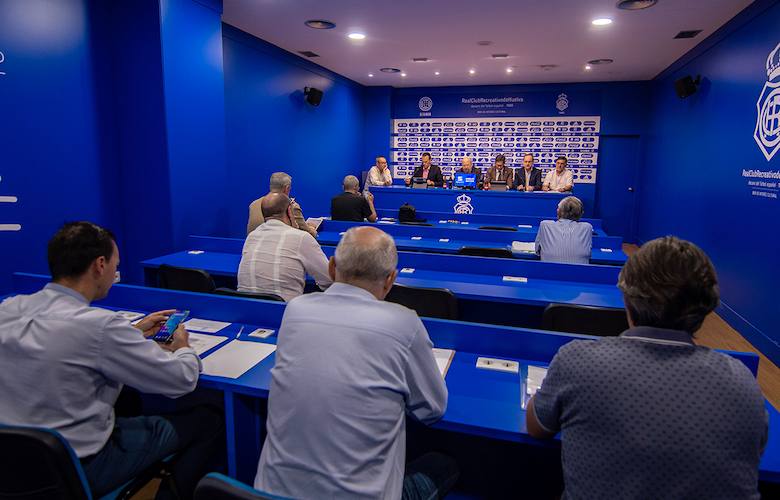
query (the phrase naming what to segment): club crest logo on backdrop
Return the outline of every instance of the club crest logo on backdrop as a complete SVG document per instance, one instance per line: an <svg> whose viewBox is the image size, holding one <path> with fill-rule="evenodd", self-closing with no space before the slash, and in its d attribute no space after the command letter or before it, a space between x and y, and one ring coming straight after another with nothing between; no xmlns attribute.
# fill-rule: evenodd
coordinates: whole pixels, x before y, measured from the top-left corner
<svg viewBox="0 0 780 500"><path fill-rule="evenodd" d="M423 112L427 112L431 110L433 106L433 102L431 98L429 97L423 97L419 100L418 105L419 109Z"/></svg>
<svg viewBox="0 0 780 500"><path fill-rule="evenodd" d="M765 157L767 161L771 160L779 148L780 144L780 42L769 55L766 62L766 70L767 78L757 102L757 117L754 138Z"/></svg>
<svg viewBox="0 0 780 500"><path fill-rule="evenodd" d="M474 208L471 204L472 198L466 194L462 194L457 197L457 202L454 207L454 214L472 214L474 209Z"/></svg>
<svg viewBox="0 0 780 500"><path fill-rule="evenodd" d="M560 93L556 101L556 107L560 113L563 113L569 106L569 102L568 97L565 93Z"/></svg>

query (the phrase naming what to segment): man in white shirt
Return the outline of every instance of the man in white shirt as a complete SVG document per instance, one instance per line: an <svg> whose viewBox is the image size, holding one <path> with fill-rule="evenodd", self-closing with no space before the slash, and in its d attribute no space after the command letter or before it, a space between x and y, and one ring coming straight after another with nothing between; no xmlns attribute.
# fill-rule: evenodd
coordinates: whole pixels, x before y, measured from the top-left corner
<svg viewBox="0 0 780 500"><path fill-rule="evenodd" d="M432 423L443 415L447 405L447 389L433 356L432 345L425 327L415 312L400 305L383 301L396 279L397 253L393 239L376 228L364 226L347 230L329 263L329 274L336 281L326 292L301 296L288 303L280 329L268 403L267 435L258 466L255 487L273 494L296 499L339 498L442 499L457 480L457 467L452 459L439 454L428 454L406 465L406 415L425 423Z"/></svg>
<svg viewBox="0 0 780 500"><path fill-rule="evenodd" d="M543 191L554 191L563 192L572 191L573 187L573 175L567 168L567 159L563 156L559 156L556 161L555 169L550 171L545 178L543 185Z"/></svg>
<svg viewBox="0 0 780 500"><path fill-rule="evenodd" d="M322 290L332 282L327 269L327 259L317 241L307 232L291 228L294 217L291 199L285 193L270 193L261 200L261 208L265 222L248 235L243 248L238 273L238 291L271 294L283 298L286 302L303 293L307 273L313 277Z"/></svg>
<svg viewBox="0 0 780 500"><path fill-rule="evenodd" d="M188 332L180 325L169 344L160 344L146 338L155 335L172 310L161 311L147 316L135 326L116 312L91 306L92 301L104 298L113 284L119 260L119 252L111 232L87 221L65 224L48 243L48 260L52 281L37 293L9 298L0 304L0 366L6 367L0 373L0 422L6 424L49 428L58 431L69 443L80 460L94 498L102 497L163 458L175 453L172 479L181 498L191 498L195 485L205 472L220 443L223 425L221 414L204 406L173 415L124 418L115 416L114 405L124 384L144 392L176 398L194 390L201 370L201 361L188 342ZM166 480L161 487L167 493L170 485Z"/></svg>
<svg viewBox="0 0 780 500"><path fill-rule="evenodd" d="M375 160L375 165L370 168L368 175L366 184L369 186L388 186L392 185L393 179L392 174L388 167L386 158L378 155Z"/></svg>

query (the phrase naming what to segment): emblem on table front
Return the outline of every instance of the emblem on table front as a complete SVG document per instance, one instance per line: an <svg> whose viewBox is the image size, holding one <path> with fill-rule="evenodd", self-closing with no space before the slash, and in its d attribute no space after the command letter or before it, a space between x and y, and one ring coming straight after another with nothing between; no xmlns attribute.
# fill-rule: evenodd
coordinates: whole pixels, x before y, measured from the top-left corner
<svg viewBox="0 0 780 500"><path fill-rule="evenodd" d="M569 106L569 101L567 95L564 93L560 93L556 101L556 107L562 114Z"/></svg>
<svg viewBox="0 0 780 500"><path fill-rule="evenodd" d="M757 119L754 134L754 138L765 157L767 161L771 160L777 151L780 144L780 42L769 55L766 62L766 69L767 79L757 102Z"/></svg>
<svg viewBox="0 0 780 500"><path fill-rule="evenodd" d="M465 194L461 194L461 195L457 197L457 202L454 207L454 214L472 214L474 209L474 208L471 204L471 197Z"/></svg>

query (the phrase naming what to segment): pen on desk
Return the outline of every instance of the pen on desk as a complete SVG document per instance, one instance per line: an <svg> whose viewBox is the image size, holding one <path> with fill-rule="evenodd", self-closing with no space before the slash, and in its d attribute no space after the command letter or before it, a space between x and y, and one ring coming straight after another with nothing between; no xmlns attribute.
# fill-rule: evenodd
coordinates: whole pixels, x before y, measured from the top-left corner
<svg viewBox="0 0 780 500"><path fill-rule="evenodd" d="M239 330L237 336L236 334L236 338L240 337L240 336L244 329L244 326L242 325Z"/></svg>

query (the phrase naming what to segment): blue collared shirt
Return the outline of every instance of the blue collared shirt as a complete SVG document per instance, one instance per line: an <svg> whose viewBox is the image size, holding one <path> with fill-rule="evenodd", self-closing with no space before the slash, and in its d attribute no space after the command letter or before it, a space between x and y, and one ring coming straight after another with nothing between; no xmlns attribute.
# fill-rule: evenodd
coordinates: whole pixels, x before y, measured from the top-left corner
<svg viewBox="0 0 780 500"><path fill-rule="evenodd" d="M594 341L573 341L562 347L553 360L541 387L535 395L534 406L538 422L550 432L561 432L565 498L670 498L757 499L758 465L768 432L768 417L760 389L753 375L741 361L703 346L695 346L687 332L636 326L619 336Z"/></svg>
<svg viewBox="0 0 780 500"><path fill-rule="evenodd" d="M182 348L173 353L165 351L148 339L126 319L111 311L90 306L87 299L73 289L49 282L40 292L5 299L0 305L0 388L0 423L14 425L37 426L55 429L65 437L81 459L99 452L108 440L114 427L113 406L124 383L142 391L176 397L192 392L198 380L201 364L196 352L190 348Z"/></svg>
<svg viewBox="0 0 780 500"><path fill-rule="evenodd" d="M315 498L401 498L405 464L405 413L427 424L443 416L447 402L447 390L434 358L427 331L415 312L400 305L378 300L364 289L336 282L326 292L303 295L288 302L280 329L269 397L267 435L258 466L255 487L278 495L300 499Z"/></svg>
<svg viewBox="0 0 780 500"><path fill-rule="evenodd" d="M535 244L536 253L541 256L542 261L569 263L579 263L588 264L590 260L592 247L592 224L585 222L578 222L567 219L560 219L556 221L548 220L541 221Z"/></svg>

